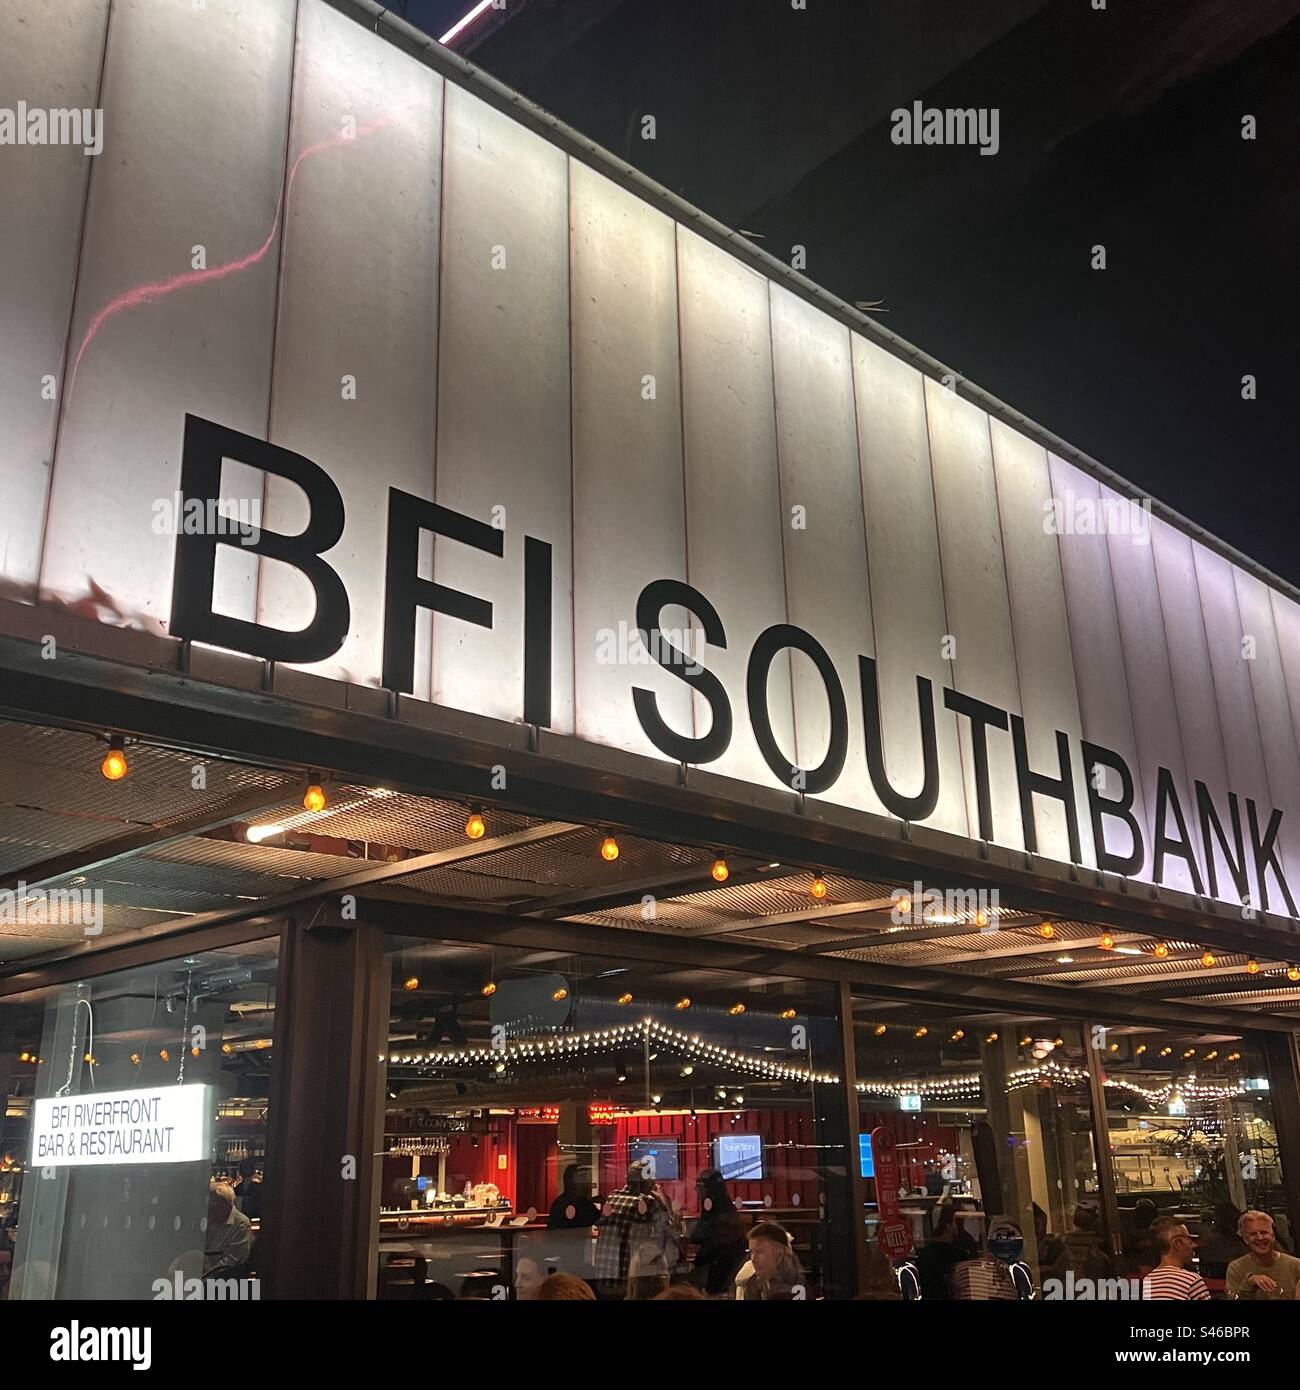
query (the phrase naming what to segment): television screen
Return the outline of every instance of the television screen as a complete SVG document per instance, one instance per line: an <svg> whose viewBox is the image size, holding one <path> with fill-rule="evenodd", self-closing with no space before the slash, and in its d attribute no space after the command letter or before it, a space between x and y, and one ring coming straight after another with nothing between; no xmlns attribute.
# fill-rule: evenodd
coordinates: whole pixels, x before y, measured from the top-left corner
<svg viewBox="0 0 1300 1390"><path fill-rule="evenodd" d="M661 1181L675 1181L679 1176L677 1141L653 1136L631 1137L628 1142L628 1157L629 1163L639 1160L647 1162L649 1166L647 1175Z"/></svg>
<svg viewBox="0 0 1300 1390"><path fill-rule="evenodd" d="M860 1133L859 1138L860 1166L861 1176L865 1178L874 1178L874 1162L870 1134L866 1133Z"/></svg>
<svg viewBox="0 0 1300 1390"><path fill-rule="evenodd" d="M744 1181L761 1180L765 1177L761 1135L739 1133L718 1136L714 1142L715 1153L714 1162L726 1181Z"/></svg>

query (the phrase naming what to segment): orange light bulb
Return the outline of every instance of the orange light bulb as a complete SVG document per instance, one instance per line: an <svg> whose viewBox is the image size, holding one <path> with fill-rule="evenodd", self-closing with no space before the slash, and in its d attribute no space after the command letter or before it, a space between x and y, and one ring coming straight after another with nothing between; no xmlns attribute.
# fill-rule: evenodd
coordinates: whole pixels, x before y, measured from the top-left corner
<svg viewBox="0 0 1300 1390"><path fill-rule="evenodd" d="M126 776L128 769L127 761L120 740L115 739L111 745L101 764L101 773L107 780L114 781L119 780Z"/></svg>
<svg viewBox="0 0 1300 1390"><path fill-rule="evenodd" d="M625 1006L633 1002L633 995L629 992L625 992L618 997L617 1003L620 1005Z"/></svg>
<svg viewBox="0 0 1300 1390"><path fill-rule="evenodd" d="M473 811L468 818L465 825L465 835L472 840L479 840L485 835L486 827L482 815L477 811Z"/></svg>
<svg viewBox="0 0 1300 1390"><path fill-rule="evenodd" d="M602 857L607 861L611 862L619 858L620 848L614 836L610 835L605 837L602 843L600 851Z"/></svg>
<svg viewBox="0 0 1300 1390"><path fill-rule="evenodd" d="M409 992L418 989L420 982L417 976L410 976L403 981L403 989Z"/></svg>
<svg viewBox="0 0 1300 1390"><path fill-rule="evenodd" d="M1114 948L1115 942L1114 936L1108 932L1104 932L1101 936L1098 944L1101 949L1109 950Z"/></svg>
<svg viewBox="0 0 1300 1390"><path fill-rule="evenodd" d="M482 986L481 993L483 997L489 997L495 993L497 989L497 985L493 982L489 981Z"/></svg>
<svg viewBox="0 0 1300 1390"><path fill-rule="evenodd" d="M689 996L684 996L676 1001L675 1008L679 1011L683 1011L690 1008L692 1002Z"/></svg>
<svg viewBox="0 0 1300 1390"><path fill-rule="evenodd" d="M1170 948L1168 944L1164 942L1158 942L1153 949L1154 956L1160 959L1164 959L1168 957L1170 953Z"/></svg>
<svg viewBox="0 0 1300 1390"><path fill-rule="evenodd" d="M1216 963L1216 958L1210 949L1205 950L1200 959L1203 967L1208 968L1213 967Z"/></svg>
<svg viewBox="0 0 1300 1390"><path fill-rule="evenodd" d="M326 794L320 785L313 783L306 790L303 797L303 805L306 810L313 813L322 811L326 805Z"/></svg>
<svg viewBox="0 0 1300 1390"><path fill-rule="evenodd" d="M1043 940L1050 940L1056 937L1056 929L1052 923L1044 921L1040 925L1038 929L1038 933Z"/></svg>
<svg viewBox="0 0 1300 1390"><path fill-rule="evenodd" d="M827 895L828 889L826 883L818 873L812 880L809 889L810 894L813 899L819 901L823 900Z"/></svg>
<svg viewBox="0 0 1300 1390"><path fill-rule="evenodd" d="M729 876L729 868L724 857L718 857L713 863L711 869L711 874L714 880L721 883L726 881Z"/></svg>

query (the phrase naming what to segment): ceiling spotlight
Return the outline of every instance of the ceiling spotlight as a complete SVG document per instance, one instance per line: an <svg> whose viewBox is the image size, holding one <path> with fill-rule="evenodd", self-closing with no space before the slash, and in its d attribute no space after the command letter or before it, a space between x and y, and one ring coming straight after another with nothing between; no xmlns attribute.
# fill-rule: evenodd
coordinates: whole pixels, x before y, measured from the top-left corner
<svg viewBox="0 0 1300 1390"><path fill-rule="evenodd" d="M1217 1049L1216 1050L1212 1050L1206 1053L1205 1058L1206 1061L1213 1061L1219 1056Z"/></svg>
<svg viewBox="0 0 1300 1390"><path fill-rule="evenodd" d="M711 867L711 875L715 881L720 883L726 881L729 876L729 869L726 861L724 857L719 856L713 863Z"/></svg>
<svg viewBox="0 0 1300 1390"><path fill-rule="evenodd" d="M409 992L418 989L420 982L418 977L413 975L406 978L403 983L403 989Z"/></svg>
<svg viewBox="0 0 1300 1390"><path fill-rule="evenodd" d="M676 1010L683 1011L691 1007L692 1002L689 996L684 996L676 1002L675 1006Z"/></svg>
<svg viewBox="0 0 1300 1390"><path fill-rule="evenodd" d="M620 849L616 839L611 835L607 835L603 840L600 851L601 855L606 861L611 862L619 857Z"/></svg>
<svg viewBox="0 0 1300 1390"><path fill-rule="evenodd" d="M1159 1051L1159 1056L1164 1057L1170 1056L1173 1050L1172 1046L1165 1046Z"/></svg>
<svg viewBox="0 0 1300 1390"><path fill-rule="evenodd" d="M568 997L568 992L567 988L561 987L552 992L552 1000L559 1003Z"/></svg>
<svg viewBox="0 0 1300 1390"><path fill-rule="evenodd" d="M680 1070L680 1075L683 1077L687 1077L693 1074L694 1069L692 1065L685 1065Z"/></svg>
<svg viewBox="0 0 1300 1390"><path fill-rule="evenodd" d="M1195 1049L1189 1048L1183 1052L1182 1057L1184 1061L1194 1057L1196 1053Z"/></svg>
<svg viewBox="0 0 1300 1390"><path fill-rule="evenodd" d="M472 809L470 814L465 824L464 831L467 837L472 840L478 840L484 836L486 829L484 818L478 809Z"/></svg>
<svg viewBox="0 0 1300 1390"><path fill-rule="evenodd" d="M985 1041L988 1045L997 1042L999 1038L998 1032L994 1031L986 1035Z"/></svg>
<svg viewBox="0 0 1300 1390"><path fill-rule="evenodd" d="M1053 1045L1058 1048L1064 1046L1064 1039L1061 1037L1056 1037L1053 1041Z"/></svg>
<svg viewBox="0 0 1300 1390"><path fill-rule="evenodd" d="M1113 949L1115 945L1115 937L1109 932L1103 932L1098 943L1100 949L1109 950Z"/></svg>
<svg viewBox="0 0 1300 1390"><path fill-rule="evenodd" d="M327 799L323 789L318 783L312 783L305 791L302 804L307 811L315 813L322 811L325 807Z"/></svg>
<svg viewBox="0 0 1300 1390"><path fill-rule="evenodd" d="M662 1098L660 1094L652 1094L651 1099L652 1103L656 1105L660 1104Z"/></svg>
<svg viewBox="0 0 1300 1390"><path fill-rule="evenodd" d="M160 1050L159 1054L160 1060L165 1063L170 1060L169 1051L165 1048Z"/></svg>
<svg viewBox="0 0 1300 1390"><path fill-rule="evenodd" d="M746 1012L746 1005L742 1002L738 1002L731 1005L728 1011L731 1016L737 1016Z"/></svg>
<svg viewBox="0 0 1300 1390"><path fill-rule="evenodd" d="M810 896L817 901L823 900L827 895L828 889L826 883L819 873L815 873L810 884L809 889Z"/></svg>
<svg viewBox="0 0 1300 1390"><path fill-rule="evenodd" d="M797 1011L792 1008L781 1011L779 1017L784 1020L789 1020L794 1019L797 1015Z"/></svg>
<svg viewBox="0 0 1300 1390"><path fill-rule="evenodd" d="M1138 1045L1135 1049L1135 1055L1140 1056L1144 1054L1147 1050L1147 1045L1144 1043Z"/></svg>
<svg viewBox="0 0 1300 1390"><path fill-rule="evenodd" d="M961 1041L965 1035L964 1030L958 1027L950 1036L950 1041L957 1042Z"/></svg>
<svg viewBox="0 0 1300 1390"><path fill-rule="evenodd" d="M141 1055L138 1053L132 1053L129 1059L132 1065L139 1066L141 1062Z"/></svg>
<svg viewBox="0 0 1300 1390"><path fill-rule="evenodd" d="M885 1035L887 1031L887 1025L883 1023L876 1025L873 1031L875 1036L879 1037Z"/></svg>
<svg viewBox="0 0 1300 1390"><path fill-rule="evenodd" d="M924 1026L916 1028L914 1035L917 1039L924 1038L928 1033L928 1027Z"/></svg>
<svg viewBox="0 0 1300 1390"><path fill-rule="evenodd" d="M484 997L490 997L497 991L497 987L496 983L492 981L488 981L481 987L481 995Z"/></svg>
<svg viewBox="0 0 1300 1390"><path fill-rule="evenodd" d="M633 995L629 992L625 992L618 997L617 1002L619 1005L626 1006L633 1002Z"/></svg>
<svg viewBox="0 0 1300 1390"><path fill-rule="evenodd" d="M1231 1052L1226 1059L1228 1062L1235 1062L1240 1060L1241 1054L1238 1052Z"/></svg>
<svg viewBox="0 0 1300 1390"><path fill-rule="evenodd" d="M1043 940L1050 940L1056 937L1056 929L1052 923L1045 921L1038 926L1038 933Z"/></svg>
<svg viewBox="0 0 1300 1390"><path fill-rule="evenodd" d="M1153 953L1156 958L1161 959L1166 959L1170 953L1170 948L1168 944L1162 941L1155 944L1153 948Z"/></svg>
<svg viewBox="0 0 1300 1390"><path fill-rule="evenodd" d="M107 780L116 781L126 776L128 769L127 760L124 751L124 738L120 735L113 735L110 739L109 751L101 762L101 773Z"/></svg>

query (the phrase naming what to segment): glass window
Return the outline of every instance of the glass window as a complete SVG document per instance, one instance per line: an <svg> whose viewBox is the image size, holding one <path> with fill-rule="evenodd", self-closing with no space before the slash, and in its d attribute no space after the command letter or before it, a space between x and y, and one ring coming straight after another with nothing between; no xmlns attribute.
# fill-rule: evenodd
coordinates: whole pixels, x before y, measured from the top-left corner
<svg viewBox="0 0 1300 1390"><path fill-rule="evenodd" d="M43 1299L257 1297L267 1173L266 1140L277 961L275 940L197 954L151 966L0 999L0 1063L4 1068L5 1109L0 1136L0 1298ZM226 1281L218 1292L208 1280Z"/></svg>
<svg viewBox="0 0 1300 1390"><path fill-rule="evenodd" d="M530 1300L566 1288L608 1300L651 1298L673 1284L673 1297L750 1298L803 1299L849 1295L844 1223L827 1221L827 1211L845 1208L847 1118L832 989L825 985L555 952L395 940L390 943L392 999L379 1242L379 1297Z"/></svg>
<svg viewBox="0 0 1300 1390"><path fill-rule="evenodd" d="M1273 1214L1280 1247L1294 1250L1287 1214L1267 1070L1257 1045L1237 1033L1114 1027L1100 1040L1105 1059L1107 1120L1124 1249L1133 1264L1144 1267L1155 1263L1147 1229L1155 1218L1170 1215L1186 1223L1198 1240L1198 1268L1214 1292L1225 1277L1228 1262L1247 1251L1235 1230L1240 1214L1249 1208Z"/></svg>
<svg viewBox="0 0 1300 1390"><path fill-rule="evenodd" d="M859 1170L868 1178L867 1230L892 1258L906 1292L928 1299L1028 1297L1069 1267L1104 1278L1114 1271L1105 1248L1095 1139L1081 1026L991 1012L980 1013L858 997L854 1003L854 1031L862 1147ZM875 1157L882 1144L896 1155L899 1191L896 1214L880 1190Z"/></svg>

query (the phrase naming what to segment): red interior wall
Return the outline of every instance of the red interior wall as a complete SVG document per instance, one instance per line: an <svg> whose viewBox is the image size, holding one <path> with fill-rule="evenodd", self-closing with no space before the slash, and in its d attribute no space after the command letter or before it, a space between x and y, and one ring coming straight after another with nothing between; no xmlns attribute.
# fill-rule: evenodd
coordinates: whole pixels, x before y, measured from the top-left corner
<svg viewBox="0 0 1300 1390"><path fill-rule="evenodd" d="M659 1183L666 1196L688 1211L696 1210L695 1179L701 1171L714 1166L712 1139L723 1133L756 1133L763 1136L766 1177L760 1181L734 1181L728 1187L736 1201L761 1201L770 1196L772 1207L805 1206L817 1210L820 1192L813 1116L805 1112L792 1110L751 1110L739 1115L718 1114L650 1116L617 1119L612 1126L602 1129L602 1194L623 1187L628 1160L628 1141L630 1137L661 1136L678 1140L679 1180Z"/></svg>
<svg viewBox="0 0 1300 1390"><path fill-rule="evenodd" d="M899 1111L874 1111L860 1109L860 1126L866 1134L876 1127L883 1126L891 1131L897 1144L910 1146L898 1151L902 1174L910 1186L924 1186L924 1162L937 1160L941 1151L956 1153L959 1147L958 1128L939 1124L925 1116Z"/></svg>
<svg viewBox="0 0 1300 1390"><path fill-rule="evenodd" d="M488 1121L488 1133L479 1133L476 1147L471 1135L458 1135L451 1138L446 1167L448 1191L454 1193L462 1190L466 1181L475 1184L482 1182L494 1182L503 1196L514 1203L518 1163L515 1138L516 1124L510 1117L494 1117ZM506 1154L507 1166L503 1169L498 1168L498 1154ZM428 1161L428 1171L436 1172L436 1160Z"/></svg>
<svg viewBox="0 0 1300 1390"><path fill-rule="evenodd" d="M543 1124L517 1124L516 1129L516 1156L517 1162L516 1185L516 1207L522 1213L532 1208L542 1215L547 1213L552 1202L558 1194L556 1126Z"/></svg>

